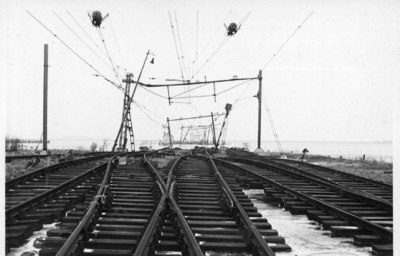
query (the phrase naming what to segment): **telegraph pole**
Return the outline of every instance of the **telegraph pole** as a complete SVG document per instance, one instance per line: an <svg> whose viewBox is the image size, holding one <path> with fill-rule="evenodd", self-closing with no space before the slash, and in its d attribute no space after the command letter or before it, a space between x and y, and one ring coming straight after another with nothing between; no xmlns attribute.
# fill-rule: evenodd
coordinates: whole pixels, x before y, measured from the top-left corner
<svg viewBox="0 0 400 256"><path fill-rule="evenodd" d="M48 88L48 46L46 43L44 46L44 92L43 111L43 150L47 150L47 108Z"/></svg>
<svg viewBox="0 0 400 256"><path fill-rule="evenodd" d="M262 94L262 70L260 70L259 73L258 77L259 81L259 87L258 98L259 102L258 113L258 144L257 148L260 148L261 150L261 112Z"/></svg>

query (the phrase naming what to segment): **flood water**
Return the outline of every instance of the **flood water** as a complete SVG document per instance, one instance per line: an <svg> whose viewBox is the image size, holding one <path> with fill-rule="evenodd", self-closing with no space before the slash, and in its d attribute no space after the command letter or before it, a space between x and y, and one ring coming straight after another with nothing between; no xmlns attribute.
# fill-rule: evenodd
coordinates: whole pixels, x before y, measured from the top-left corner
<svg viewBox="0 0 400 256"><path fill-rule="evenodd" d="M372 251L371 247L357 247L353 244L353 240L351 237L347 238L340 237L330 238L330 231L321 229L317 223L308 219L305 215L293 215L276 205L262 201L264 194L263 190L245 190L245 194L249 196L254 205L263 216L271 224L273 229L277 230L279 235L285 238L285 243L292 248L292 252L280 252L276 255L289 256L321 256L325 255L332 256L372 256Z"/></svg>
<svg viewBox="0 0 400 256"><path fill-rule="evenodd" d="M285 153L301 153L304 148L307 148L310 154L328 155L336 158L341 156L346 159L360 159L365 154L367 160L382 160L388 162L393 162L393 145L391 141L385 142L323 142L301 141L281 141L281 145ZM105 140L108 145L104 148L109 151L113 147L114 139L105 139L83 137L78 139L74 138L60 138L50 139L48 146L49 149L71 149L75 150L81 148L88 150L93 142L97 143L98 148L103 144ZM228 139L226 147L242 147L244 142L250 144L250 151L254 151L257 147L257 141L229 141ZM275 141L261 141L261 147L264 151L279 152L278 146ZM166 146L159 145L159 140L148 140L151 144L153 149L158 149ZM135 140L136 149L138 149L142 141L143 140ZM197 145L182 145L181 148L192 148ZM26 146L36 148L37 144L28 145ZM180 146L177 142L173 147ZM208 147L212 147L210 144Z"/></svg>

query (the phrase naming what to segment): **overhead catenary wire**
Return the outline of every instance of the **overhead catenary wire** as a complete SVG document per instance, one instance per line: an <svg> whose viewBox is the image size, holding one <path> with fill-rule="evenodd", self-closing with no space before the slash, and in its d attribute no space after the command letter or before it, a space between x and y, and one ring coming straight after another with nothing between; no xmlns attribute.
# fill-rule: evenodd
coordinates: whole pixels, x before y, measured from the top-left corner
<svg viewBox="0 0 400 256"><path fill-rule="evenodd" d="M238 27L240 27L247 19L252 13L254 11L250 11L243 17L245 18L241 18L243 19L238 23Z"/></svg>
<svg viewBox="0 0 400 256"><path fill-rule="evenodd" d="M57 15L53 10L53 12L57 17L71 32L91 51L107 66L110 68L112 67L104 61L97 53L93 51L93 49L80 38L75 32L75 31L72 30L71 27L70 27L63 21L59 15Z"/></svg>
<svg viewBox="0 0 400 256"><path fill-rule="evenodd" d="M115 86L119 89L124 92L126 90L121 86L123 85L117 84L114 82L103 76L104 79ZM101 75L95 74L93 76L99 77Z"/></svg>
<svg viewBox="0 0 400 256"><path fill-rule="evenodd" d="M262 69L263 71L266 68L273 59L282 49L296 33L303 25L309 18L314 12L313 10L307 17L296 29L288 38L282 45L269 60Z"/></svg>
<svg viewBox="0 0 400 256"><path fill-rule="evenodd" d="M181 58L182 66L184 73L184 80L188 77L187 75L187 71L185 63L185 59L182 46L180 35L178 22L177 17L176 11L174 11L175 17L176 26L178 37L178 42L179 42ZM188 91L187 96L190 103L190 94ZM188 86L185 86L185 90L187 87Z"/></svg>
<svg viewBox="0 0 400 256"><path fill-rule="evenodd" d="M235 110L236 110L242 107L243 106L247 106L250 99L254 97L249 97L247 98L243 98L243 101L241 101L235 105Z"/></svg>
<svg viewBox="0 0 400 256"><path fill-rule="evenodd" d="M213 52L210 56L196 72L191 78L192 80L203 68L222 47L229 39L231 37L225 37L223 41L220 44Z"/></svg>
<svg viewBox="0 0 400 256"><path fill-rule="evenodd" d="M269 31L263 39L258 47L254 52L250 58L249 59L248 63L253 63L254 58L255 56L258 52L261 47L264 43L267 38L271 35L271 33L280 19L282 15L284 12L283 10L278 17L278 19L276 19L273 25Z"/></svg>
<svg viewBox="0 0 400 256"><path fill-rule="evenodd" d="M175 17L176 27L178 36L178 40L180 48L180 54L182 55L181 58L183 69L185 72L185 76L184 80L187 76L187 71L185 66L184 57L180 35L178 23L176 12L177 11L174 11Z"/></svg>
<svg viewBox="0 0 400 256"><path fill-rule="evenodd" d="M40 24L48 31L54 36L72 52L86 64L94 70L99 75L104 78L108 81L106 77L95 68L88 62L76 52L70 47L54 33L41 22L33 15L28 11L26 12ZM124 91L123 87L119 85L113 84L115 86L119 89L123 91Z"/></svg>
<svg viewBox="0 0 400 256"><path fill-rule="evenodd" d="M186 94L187 92L195 90L207 85L209 84L207 83L208 84L204 84L194 88L188 90L183 92L171 97L171 99L176 98L178 96L183 95L181 94Z"/></svg>
<svg viewBox="0 0 400 256"><path fill-rule="evenodd" d="M169 98L162 95L156 93L148 89L144 86L140 85L140 87L153 94L159 97L166 99L167 99Z"/></svg>
<svg viewBox="0 0 400 256"><path fill-rule="evenodd" d="M198 40L199 42L198 38L198 34L199 18L199 13L197 10L197 23L196 38L196 55L195 59L196 63L196 70L198 70ZM198 79L198 74L197 76L197 81Z"/></svg>
<svg viewBox="0 0 400 256"><path fill-rule="evenodd" d="M245 80L245 81L238 84L234 86L222 91L215 94L205 95L199 95L193 96L192 94L191 98L196 98L209 97L213 97L219 95L235 88L248 82L249 82L249 80ZM206 83L198 86L194 88L188 90L175 95L169 98L172 99L185 99L186 97L187 96L181 97L177 97L189 92L187 91L192 91L198 89L207 85L211 84L212 82L208 83Z"/></svg>
<svg viewBox="0 0 400 256"><path fill-rule="evenodd" d="M229 38L231 38L232 37L228 36L224 38L224 39L220 44L213 52L210 56L201 67L197 71L191 78L192 80L196 74L197 75L202 68L209 62L222 47L228 42ZM254 11L249 11L242 19L239 23L238 27L240 28L240 27L247 19L252 13Z"/></svg>
<svg viewBox="0 0 400 256"><path fill-rule="evenodd" d="M235 101L235 103L238 101L245 91L247 91L247 90L253 82L255 80L252 80L248 85L237 98Z"/></svg>
<svg viewBox="0 0 400 256"><path fill-rule="evenodd" d="M72 15L68 10L67 12L75 22L82 30L93 43L104 55L106 57L108 57L106 53L102 50L92 38L86 31L78 22ZM116 65L115 62L114 64Z"/></svg>
<svg viewBox="0 0 400 256"><path fill-rule="evenodd" d="M172 32L175 45L175 47L178 59L178 62L180 69L182 80L184 80L184 78L180 56L176 40L176 38L174 30L173 22L172 20L170 11L168 11L170 22Z"/></svg>
<svg viewBox="0 0 400 256"><path fill-rule="evenodd" d="M235 88L248 82L250 81L248 80L245 81L239 84L227 89L216 94L217 95L219 95Z"/></svg>
<svg viewBox="0 0 400 256"><path fill-rule="evenodd" d="M125 65L121 54L119 45L115 34L111 20L111 16L109 16L109 19L111 26L115 41L116 41L117 47L121 61L123 65L125 71L127 71Z"/></svg>
<svg viewBox="0 0 400 256"><path fill-rule="evenodd" d="M158 119L163 121L163 118L162 118L156 114L151 111L146 107L142 104L140 103L136 100L133 100L135 101L131 101L137 106L138 106L139 109L143 112L153 121L158 123L159 125L161 122L153 120L149 115L148 113L152 114L154 117L158 118Z"/></svg>
<svg viewBox="0 0 400 256"><path fill-rule="evenodd" d="M197 65L197 69L196 73L191 76L191 80L192 79L197 75L197 78L200 70L206 65L208 61L212 58L213 54L212 54L200 68L199 70L198 65L198 59L195 60ZM201 52L205 52L204 51L208 46L217 33L220 29L220 27L218 27L214 34L210 39L206 45L202 50ZM219 45L217 49L219 50L222 46L227 40L227 38L224 38L223 42ZM224 24L228 16L231 14L232 10L231 10L225 18L224 17L223 24ZM215 54L215 51L214 52ZM197 79L198 81L198 78Z"/></svg>
<svg viewBox="0 0 400 256"><path fill-rule="evenodd" d="M143 92L142 90L140 94L138 89L138 92L142 99L142 102L151 103L152 107L153 107L152 109L155 113L159 113L164 112L166 115L167 113L166 111L162 106L160 111L160 108L159 103L154 100L151 99L152 95L149 95L145 89ZM150 104L146 104L149 108L150 108ZM143 89L145 87L140 86L140 88L142 88Z"/></svg>
<svg viewBox="0 0 400 256"><path fill-rule="evenodd" d="M118 72L115 67L114 62L111 57L110 53L109 53L107 45L106 45L104 37L100 28L101 27L96 27L96 31L97 30L100 37L102 41L108 57L112 66L113 70L115 74L115 76L118 80L120 84L122 82L119 80L119 76L120 76Z"/></svg>
<svg viewBox="0 0 400 256"><path fill-rule="evenodd" d="M156 127L160 125L161 125L163 124L157 121L153 120L154 119L150 117L149 114L148 114L144 111L140 105L134 103L134 105L136 105L140 111L142 111L143 114L148 117L150 121L152 121L155 125L156 123Z"/></svg>
<svg viewBox="0 0 400 256"><path fill-rule="evenodd" d="M231 10L228 14L224 19L222 23L222 24L223 25L218 25L218 28L217 29L206 45L200 52L200 53L204 52L204 51L208 46L212 40L216 35L218 32L223 26L226 20L231 13L233 11Z"/></svg>

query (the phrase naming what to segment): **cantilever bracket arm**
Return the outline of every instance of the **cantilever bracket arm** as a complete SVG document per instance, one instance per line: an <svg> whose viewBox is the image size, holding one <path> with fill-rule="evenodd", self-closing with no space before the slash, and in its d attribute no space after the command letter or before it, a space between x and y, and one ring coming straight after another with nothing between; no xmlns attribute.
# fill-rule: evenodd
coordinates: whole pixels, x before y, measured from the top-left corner
<svg viewBox="0 0 400 256"><path fill-rule="evenodd" d="M194 85L205 84L215 83L224 82L240 81L247 80L256 80L260 78L258 77L254 77L252 78L238 78L221 80L209 81L200 82L186 83L167 84L147 84L140 82L136 81L139 85L147 87L157 87L182 86Z"/></svg>

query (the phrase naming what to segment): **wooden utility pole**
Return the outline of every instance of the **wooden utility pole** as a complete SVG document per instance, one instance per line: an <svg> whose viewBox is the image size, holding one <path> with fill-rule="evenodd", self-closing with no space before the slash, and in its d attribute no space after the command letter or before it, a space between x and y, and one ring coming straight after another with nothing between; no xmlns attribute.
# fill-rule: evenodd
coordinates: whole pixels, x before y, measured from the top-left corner
<svg viewBox="0 0 400 256"><path fill-rule="evenodd" d="M258 113L258 141L257 148L261 148L261 113L262 95L262 70L260 70L259 73L258 77L259 81L259 87L258 98L259 102Z"/></svg>
<svg viewBox="0 0 400 256"><path fill-rule="evenodd" d="M46 43L44 46L44 90L43 109L43 150L47 150L47 109L48 89L48 46Z"/></svg>

